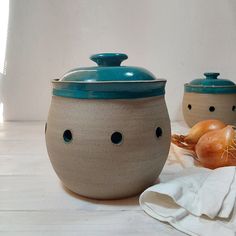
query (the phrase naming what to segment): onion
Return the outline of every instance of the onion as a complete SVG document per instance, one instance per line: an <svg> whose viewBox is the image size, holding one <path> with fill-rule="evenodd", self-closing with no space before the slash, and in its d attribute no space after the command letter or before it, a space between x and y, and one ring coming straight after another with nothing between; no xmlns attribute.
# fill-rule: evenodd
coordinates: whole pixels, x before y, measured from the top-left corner
<svg viewBox="0 0 236 236"><path fill-rule="evenodd" d="M187 143L196 144L201 137L206 133L210 131L222 129L222 128L226 127L226 124L225 124L219 120L206 120L199 122L193 126L190 130L188 134L185 138L185 142Z"/></svg>
<svg viewBox="0 0 236 236"><path fill-rule="evenodd" d="M219 130L211 131L203 135L199 140L195 147L196 154L197 156L197 160L205 167L213 169L219 167L236 165L236 134L234 128L231 126L227 126L224 128Z"/></svg>
<svg viewBox="0 0 236 236"><path fill-rule="evenodd" d="M199 122L192 127L187 135L175 135L177 134L172 135L172 143L173 143L180 147L185 149L194 151L195 150L195 146L198 142L199 139L205 134L210 131L217 130L219 130L227 126L225 124L219 120L205 120Z"/></svg>

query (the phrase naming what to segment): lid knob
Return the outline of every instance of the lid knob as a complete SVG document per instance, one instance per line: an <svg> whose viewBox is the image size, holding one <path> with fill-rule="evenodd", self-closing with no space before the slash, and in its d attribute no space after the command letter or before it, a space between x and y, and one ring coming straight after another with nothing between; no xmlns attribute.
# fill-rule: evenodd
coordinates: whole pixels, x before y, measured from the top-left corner
<svg viewBox="0 0 236 236"><path fill-rule="evenodd" d="M220 74L221 73L209 72L208 73L204 73L204 74L207 80L208 79L217 79L217 78Z"/></svg>
<svg viewBox="0 0 236 236"><path fill-rule="evenodd" d="M102 67L103 66L120 66L121 62L127 59L129 57L125 54L119 53L103 53L99 54L95 54L90 57L91 60L97 63L97 65Z"/></svg>

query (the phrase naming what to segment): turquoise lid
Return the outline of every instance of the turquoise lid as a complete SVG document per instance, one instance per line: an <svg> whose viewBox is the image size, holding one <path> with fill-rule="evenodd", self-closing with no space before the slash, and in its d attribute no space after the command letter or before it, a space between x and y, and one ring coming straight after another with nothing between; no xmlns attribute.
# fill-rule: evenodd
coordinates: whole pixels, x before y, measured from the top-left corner
<svg viewBox="0 0 236 236"><path fill-rule="evenodd" d="M185 84L185 92L205 93L216 94L227 94L236 93L236 87L235 83L229 80L225 79L220 79L217 77L221 74L219 73L211 72L213 73L204 73L204 74L206 78L202 79L196 79L192 81L189 83Z"/></svg>
<svg viewBox="0 0 236 236"><path fill-rule="evenodd" d="M98 66L90 67L82 67L71 70L59 79L53 80L53 95L73 98L90 99L119 99L138 98L156 96L164 95L166 80L157 80L153 74L144 68L127 66L121 66L122 61L126 60L129 57L125 54L117 53L104 53L92 55L90 58L92 61L96 62Z"/></svg>

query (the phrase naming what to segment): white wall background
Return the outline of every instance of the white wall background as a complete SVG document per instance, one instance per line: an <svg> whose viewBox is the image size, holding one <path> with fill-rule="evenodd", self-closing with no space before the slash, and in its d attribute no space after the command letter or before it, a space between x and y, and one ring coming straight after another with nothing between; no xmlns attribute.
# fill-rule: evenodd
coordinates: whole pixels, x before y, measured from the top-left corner
<svg viewBox="0 0 236 236"><path fill-rule="evenodd" d="M95 64L88 59L90 54L101 52L126 52L130 57L123 65L133 65L145 67L151 71L158 77L167 78L166 98L169 112L172 120L181 120L181 103L184 83L202 75L206 71L213 71L220 72L222 77L231 79L236 83L236 0L230 0L130 0L14 0L10 0L10 13L6 60L6 75L3 81L3 91L2 98L4 106L4 120L42 120L46 119L51 97L51 79L58 77L71 68L81 66L89 66Z"/></svg>

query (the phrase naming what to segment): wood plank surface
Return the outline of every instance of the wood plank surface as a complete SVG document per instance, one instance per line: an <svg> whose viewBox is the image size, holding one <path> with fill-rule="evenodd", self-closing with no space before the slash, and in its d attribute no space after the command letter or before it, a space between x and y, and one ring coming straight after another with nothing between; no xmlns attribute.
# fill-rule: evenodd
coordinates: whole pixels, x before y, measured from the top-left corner
<svg viewBox="0 0 236 236"><path fill-rule="evenodd" d="M169 225L156 220L145 214L139 206L138 201L138 196L131 198L113 201L101 201L88 199L75 194L63 187L55 173L51 165L47 154L44 137L44 122L6 122L0 125L0 235L58 235L134 235L171 235L176 236L185 235ZM167 177L171 173L166 173Z"/></svg>

